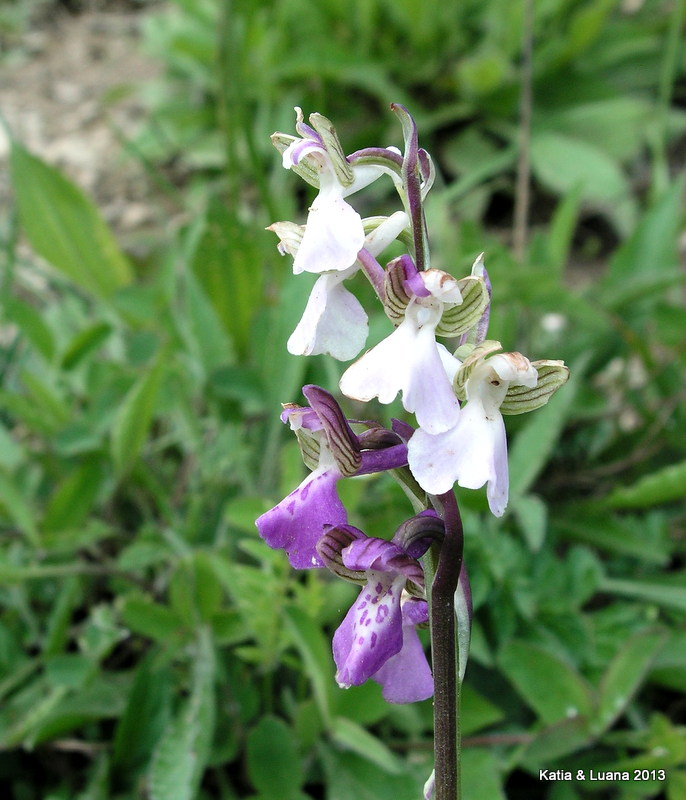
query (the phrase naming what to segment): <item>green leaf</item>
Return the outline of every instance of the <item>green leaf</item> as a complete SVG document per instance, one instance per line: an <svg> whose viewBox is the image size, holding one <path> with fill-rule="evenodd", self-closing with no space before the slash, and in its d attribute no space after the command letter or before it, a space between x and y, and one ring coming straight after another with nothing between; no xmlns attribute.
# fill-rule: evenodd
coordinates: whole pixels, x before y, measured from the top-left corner
<svg viewBox="0 0 686 800"><path fill-rule="evenodd" d="M660 521L656 519L653 525L650 516L644 515L634 518L624 516L591 513L580 515L577 507L567 509L554 520L554 527L564 538L585 542L596 548L604 549L611 553L634 556L646 563L664 565L670 560L670 547L665 538L659 536Z"/></svg>
<svg viewBox="0 0 686 800"><path fill-rule="evenodd" d="M169 594L171 607L188 626L194 626L200 621L209 621L215 612L219 610L223 594L220 583L212 563L212 556L206 553L196 552L188 559L181 560L177 565L169 585Z"/></svg>
<svg viewBox="0 0 686 800"><path fill-rule="evenodd" d="M627 180L618 162L609 154L593 144L558 133L546 131L534 134L531 144L531 157L533 170L539 180L560 195L576 190L581 192L583 200L605 211L613 220L622 232L628 233L635 220L635 207Z"/></svg>
<svg viewBox="0 0 686 800"><path fill-rule="evenodd" d="M195 658L191 690L191 695L178 714L169 724L164 735L155 751L149 773L149 788L151 800L194 800L207 763L214 729L214 656L209 635L203 628L198 638L198 651Z"/></svg>
<svg viewBox="0 0 686 800"><path fill-rule="evenodd" d="M495 753L487 750L476 748L465 748L462 753L462 800L506 800L501 777L503 770Z"/></svg>
<svg viewBox="0 0 686 800"><path fill-rule="evenodd" d="M192 271L216 311L217 316L232 339L238 352L245 354L252 334L253 319L262 299L262 284L263 270L258 268L261 250L255 243L255 232L237 219L235 214L220 200L214 199L210 204L205 223L205 228L192 259Z"/></svg>
<svg viewBox="0 0 686 800"><path fill-rule="evenodd" d="M573 103L559 110L544 109L537 120L537 127L556 130L571 137L591 143L613 153L616 158L623 161L634 156L643 144L645 139L645 126L653 111L648 102L626 95L618 95L589 102Z"/></svg>
<svg viewBox="0 0 686 800"><path fill-rule="evenodd" d="M330 724L331 718L333 675L333 663L330 651L319 626L299 608L292 606L285 608L285 616L289 633L301 656L313 687L313 692L320 712L327 728Z"/></svg>
<svg viewBox="0 0 686 800"><path fill-rule="evenodd" d="M111 434L111 452L115 467L119 476L123 475L134 463L138 457L147 436L154 413L164 369L164 363L161 359L148 373L137 381L121 403L113 422Z"/></svg>
<svg viewBox="0 0 686 800"><path fill-rule="evenodd" d="M45 529L51 531L57 531L80 526L84 521L91 510L98 492L101 488L104 477L103 462L95 455L78 466L58 484L49 502L43 522Z"/></svg>
<svg viewBox="0 0 686 800"><path fill-rule="evenodd" d="M609 664L599 687L599 700L597 713L592 721L592 730L598 734L609 728L623 712L640 686L658 652L665 645L666 635L664 631L648 631L635 636L626 643Z"/></svg>
<svg viewBox="0 0 686 800"><path fill-rule="evenodd" d="M547 238L548 266L558 276L562 275L567 262L572 241L578 220L581 192L579 187L566 193L556 207L549 229Z"/></svg>
<svg viewBox="0 0 686 800"><path fill-rule="evenodd" d="M388 748L383 742L356 723L343 717L337 717L332 721L331 732L333 740L355 753L375 764L389 774L400 774L403 770L403 764Z"/></svg>
<svg viewBox="0 0 686 800"><path fill-rule="evenodd" d="M674 630L663 648L657 654L651 669L651 680L680 692L686 695L686 630Z"/></svg>
<svg viewBox="0 0 686 800"><path fill-rule="evenodd" d="M677 576L681 585L673 585L667 582L610 578L605 578L602 582L600 590L607 593L618 594L682 611L686 611L686 587L683 583L685 577L681 574Z"/></svg>
<svg viewBox="0 0 686 800"><path fill-rule="evenodd" d="M30 543L35 546L39 546L40 538L32 506L23 495L11 477L0 470L0 503L9 517L26 536Z"/></svg>
<svg viewBox="0 0 686 800"><path fill-rule="evenodd" d="M422 796L421 790L423 781L427 779L432 765L427 761L422 779L418 780L415 776L407 774L392 775L382 770L360 756L349 752L342 753L321 745L319 752L325 768L327 788L326 800L396 800L408 798L418 798Z"/></svg>
<svg viewBox="0 0 686 800"><path fill-rule="evenodd" d="M181 277L184 302L183 315L175 321L184 336L186 345L195 361L203 365L205 374L208 375L217 369L232 362L235 358L234 347L226 329L220 320L217 308L200 284L198 279L192 271L188 271Z"/></svg>
<svg viewBox="0 0 686 800"><path fill-rule="evenodd" d="M613 509L643 508L676 501L683 501L686 497L686 459L676 464L672 464L643 477L631 486L617 487L602 502L602 506Z"/></svg>
<svg viewBox="0 0 686 800"><path fill-rule="evenodd" d="M551 724L565 719L588 715L592 708L592 697L590 688L580 674L570 664L538 645L523 641L513 640L502 649L498 661L502 670L528 704L545 723Z"/></svg>
<svg viewBox="0 0 686 800"><path fill-rule="evenodd" d="M166 667L156 669L153 664L154 657L150 655L141 661L136 671L133 683L128 695L125 709L118 723L113 740L113 766L123 772L138 771L147 763L168 722L173 689L170 670Z"/></svg>
<svg viewBox="0 0 686 800"><path fill-rule="evenodd" d="M114 238L96 208L84 194L58 171L13 142L11 150L11 168L13 187L23 228L34 250L80 287L100 297L108 297L117 289L131 282L133 277L131 266L118 247Z"/></svg>
<svg viewBox="0 0 686 800"><path fill-rule="evenodd" d="M47 361L51 361L55 351L55 343L52 332L44 320L39 310L33 306L14 298L8 298L4 302L4 309L6 317L17 325L25 337L32 345Z"/></svg>
<svg viewBox="0 0 686 800"><path fill-rule="evenodd" d="M627 240L615 253L610 262L609 269L603 282L604 292L611 301L613 292L626 289L627 284L641 277L658 278L664 270L678 265L677 246L677 235L682 221L684 181L683 177L675 181L673 185L645 215Z"/></svg>
<svg viewBox="0 0 686 800"><path fill-rule="evenodd" d="M298 796L303 780L303 767L295 743L292 730L280 719L274 716L269 715L262 718L247 736L247 752L246 756L248 772L253 785L257 789L264 800L292 800Z"/></svg>
<svg viewBox="0 0 686 800"><path fill-rule="evenodd" d="M682 800L686 795L686 770L671 770L669 776L667 790L667 800Z"/></svg>
<svg viewBox="0 0 686 800"><path fill-rule="evenodd" d="M43 646L42 654L44 658L60 653L65 649L69 636L69 629L72 619L72 614L82 600L81 583L77 577L71 576L61 581L59 592L53 603L48 620L47 629Z"/></svg>
<svg viewBox="0 0 686 800"><path fill-rule="evenodd" d="M558 759L575 751L587 745L594 738L589 730L588 721L584 717L565 720L540 731L525 748L521 756L521 762L530 770L535 772L542 767L546 767Z"/></svg>
<svg viewBox="0 0 686 800"><path fill-rule="evenodd" d="M88 678L94 674L96 667L92 660L83 655L76 653L65 653L52 656L45 659L45 674L48 682L54 687L64 687L70 689L79 689L84 685Z"/></svg>
<svg viewBox="0 0 686 800"><path fill-rule="evenodd" d="M63 370L68 371L74 368L104 343L112 331L112 327L107 323L99 322L87 327L74 336L68 345L62 357L61 364Z"/></svg>
<svg viewBox="0 0 686 800"><path fill-rule="evenodd" d="M461 688L460 708L461 716L461 733L466 736L501 721L504 716L503 711L469 686L466 682Z"/></svg>
<svg viewBox="0 0 686 800"><path fill-rule="evenodd" d="M120 611L122 620L131 630L144 636L152 638L164 643L177 638L183 630L183 623L179 616L167 606L152 601L140 596L131 595L124 598Z"/></svg>
<svg viewBox="0 0 686 800"><path fill-rule="evenodd" d="M511 508L517 519L530 551L535 553L540 550L545 539L547 524L547 507L541 498L533 495L516 496L511 503Z"/></svg>

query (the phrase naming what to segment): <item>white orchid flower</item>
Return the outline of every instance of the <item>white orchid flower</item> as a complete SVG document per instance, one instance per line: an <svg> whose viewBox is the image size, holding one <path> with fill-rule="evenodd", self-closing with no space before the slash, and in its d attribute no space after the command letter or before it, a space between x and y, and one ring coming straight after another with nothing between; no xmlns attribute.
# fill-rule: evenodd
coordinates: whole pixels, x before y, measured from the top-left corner
<svg viewBox="0 0 686 800"><path fill-rule="evenodd" d="M441 494L450 490L455 482L464 488L477 489L486 484L489 507L494 515L502 516L507 505L509 487L506 434L500 407L511 386L535 387L538 380L537 369L520 353L501 353L481 361L475 365L466 382L466 402L455 425L448 430L435 434L426 429L417 430L408 443L408 461L410 469L422 488L432 494Z"/></svg>

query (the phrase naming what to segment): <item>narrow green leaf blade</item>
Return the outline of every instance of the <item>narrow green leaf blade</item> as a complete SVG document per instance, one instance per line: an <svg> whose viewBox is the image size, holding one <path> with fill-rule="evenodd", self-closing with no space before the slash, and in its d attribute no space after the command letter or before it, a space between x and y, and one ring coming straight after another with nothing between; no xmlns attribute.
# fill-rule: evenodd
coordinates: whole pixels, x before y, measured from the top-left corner
<svg viewBox="0 0 686 800"><path fill-rule="evenodd" d="M136 383L125 397L114 420L111 435L111 453L117 472L121 476L130 468L138 457L147 436L154 412L164 368L161 361Z"/></svg>
<svg viewBox="0 0 686 800"><path fill-rule="evenodd" d="M506 676L514 685L530 707L534 709L544 722L550 724L569 718L588 715L592 707L592 695L589 687L583 678L570 664L536 644L523 641L512 640L500 652L499 663Z"/></svg>
<svg viewBox="0 0 686 800"><path fill-rule="evenodd" d="M403 765L387 746L376 737L367 731L361 726L347 718L339 717L333 720L331 733L333 740L375 764L389 774L400 774L403 770Z"/></svg>
<svg viewBox="0 0 686 800"><path fill-rule="evenodd" d="M619 578L605 578L600 588L603 592L622 595L622 596L635 598L643 601L686 612L686 585L673 585L667 582L623 579ZM683 572L678 578L683 582Z"/></svg>
<svg viewBox="0 0 686 800"><path fill-rule="evenodd" d="M642 633L630 639L614 658L610 664L600 684L598 713L592 723L592 728L596 734L606 730L623 711L639 688L649 668L666 640L666 632L653 630Z"/></svg>
<svg viewBox="0 0 686 800"><path fill-rule="evenodd" d="M33 510L10 475L0 471L0 503L10 518L26 536L30 543L38 547L40 537Z"/></svg>
<svg viewBox="0 0 686 800"><path fill-rule="evenodd" d="M667 466L643 477L630 486L618 487L602 502L604 506L614 509L645 508L686 498L686 460Z"/></svg>
<svg viewBox="0 0 686 800"><path fill-rule="evenodd" d="M210 637L203 629L198 638L198 650L196 654L191 695L179 714L170 723L154 754L150 769L149 786L151 800L193 800L195 796L209 757L209 750L214 730L214 657Z"/></svg>
<svg viewBox="0 0 686 800"><path fill-rule="evenodd" d="M293 731L281 720L271 715L262 718L249 734L247 741L247 763L249 775L253 785L259 792L262 800L292 800L298 796L303 779L303 771L301 761L294 742Z"/></svg>
<svg viewBox="0 0 686 800"><path fill-rule="evenodd" d="M20 219L27 237L36 252L81 288L100 297L108 297L115 291L131 282L133 278L132 268L94 205L78 188L58 171L13 142L11 152L11 173Z"/></svg>
<svg viewBox="0 0 686 800"><path fill-rule="evenodd" d="M332 657L326 645L321 631L318 625L299 608L292 606L285 609L285 613L288 629L295 644L303 659L305 667L312 682L314 695L322 718L328 726L331 719L332 700L331 695L333 680Z"/></svg>

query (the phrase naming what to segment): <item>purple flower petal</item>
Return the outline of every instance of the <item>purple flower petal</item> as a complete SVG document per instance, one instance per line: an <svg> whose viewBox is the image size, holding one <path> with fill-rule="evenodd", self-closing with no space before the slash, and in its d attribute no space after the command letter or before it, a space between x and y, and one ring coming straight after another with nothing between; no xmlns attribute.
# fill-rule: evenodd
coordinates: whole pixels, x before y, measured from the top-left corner
<svg viewBox="0 0 686 800"><path fill-rule="evenodd" d="M386 661L371 678L383 686L382 694L387 701L393 703L408 703L423 700L433 695L434 686L431 670L415 627L417 624L428 621L428 607L425 601L414 598L407 598L402 605L402 626L403 642L400 651Z"/></svg>
<svg viewBox="0 0 686 800"><path fill-rule="evenodd" d="M388 574L371 572L367 583L336 632L333 639L333 655L337 667L336 680L342 688L363 683L381 668L386 661L400 651L403 643L402 616L400 606L400 595L406 579L402 575L394 578Z"/></svg>
<svg viewBox="0 0 686 800"><path fill-rule="evenodd" d="M312 472L297 488L276 506L258 518L256 524L260 535L272 549L283 549L287 552L290 563L294 568L303 569L323 566L323 562L316 550L316 546L324 531L324 525L344 525L347 521L347 514L336 492L336 485L341 476L335 466L321 466Z"/></svg>
<svg viewBox="0 0 686 800"><path fill-rule="evenodd" d="M376 538L365 538L356 540L343 550L342 557L345 566L353 570L364 570L376 573L390 574L394 580L396 576L402 576L405 580L410 580L420 587L424 585L423 569L417 560L408 555L404 549L394 542Z"/></svg>

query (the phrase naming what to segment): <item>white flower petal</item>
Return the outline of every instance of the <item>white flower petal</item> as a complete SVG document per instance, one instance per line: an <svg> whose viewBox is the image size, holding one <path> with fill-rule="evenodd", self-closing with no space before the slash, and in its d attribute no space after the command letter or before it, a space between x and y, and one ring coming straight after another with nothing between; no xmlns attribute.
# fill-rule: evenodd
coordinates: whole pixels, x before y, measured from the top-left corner
<svg viewBox="0 0 686 800"><path fill-rule="evenodd" d="M536 386L538 374L535 368L528 359L519 353L515 352L513 353L501 353L493 356L486 360L484 364L493 369L502 380L506 381L510 384L531 387Z"/></svg>
<svg viewBox="0 0 686 800"><path fill-rule="evenodd" d="M487 493L491 510L497 516L501 516L507 504L508 490L508 471L506 438L504 425L501 414L489 418L480 402L474 400L465 405L454 428L438 435L431 435L422 430L415 431L408 445L408 462L413 475L424 489L431 494L440 494L450 490L456 480L463 488L476 489L488 483Z"/></svg>
<svg viewBox="0 0 686 800"><path fill-rule="evenodd" d="M368 234L365 240L364 246L373 256L377 256L385 250L409 224L409 216L403 211L397 211L386 219L376 228Z"/></svg>
<svg viewBox="0 0 686 800"><path fill-rule="evenodd" d="M346 370L340 380L339 387L342 393L351 398L366 402L376 397L384 404L392 402L407 382L408 362L408 352L413 348L415 336L414 326L404 321L395 331L366 353Z"/></svg>
<svg viewBox="0 0 686 800"><path fill-rule="evenodd" d="M407 317L393 333L366 353L343 374L339 385L342 393L351 398L366 402L377 396L382 404L390 404L401 391L404 409L416 414L419 425L432 433L446 430L454 425L459 413L459 404L455 396L436 344L432 327L428 324L420 328L413 317Z"/></svg>
<svg viewBox="0 0 686 800"><path fill-rule="evenodd" d="M324 171L321 175L321 186L319 194L311 206L303 238L294 260L293 271L297 274L304 271L319 273L344 270L354 264L358 253L364 245L365 236L361 216L343 199L342 188L333 176Z"/></svg>
<svg viewBox="0 0 686 800"><path fill-rule="evenodd" d="M403 387L403 405L406 410L415 413L419 426L430 433L439 433L449 429L455 425L460 411L459 403L453 391L451 382L444 366L434 335L434 329L430 326L423 326L416 334L412 353L407 353L405 357L411 365Z"/></svg>
<svg viewBox="0 0 686 800"><path fill-rule="evenodd" d="M358 354L364 345L368 332L367 316L359 301L342 284L343 279L353 273L356 269L352 269L345 273L329 274L320 276L314 286L301 320L288 341L287 350L294 355L305 355L328 354L339 360L350 360Z"/></svg>
<svg viewBox="0 0 686 800"><path fill-rule="evenodd" d="M456 374L462 364L460 360L451 354L447 348L442 343L437 343L438 352L449 380L452 386Z"/></svg>

